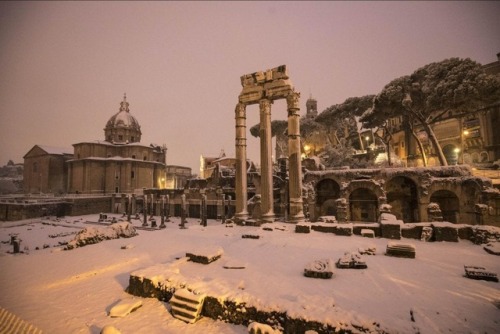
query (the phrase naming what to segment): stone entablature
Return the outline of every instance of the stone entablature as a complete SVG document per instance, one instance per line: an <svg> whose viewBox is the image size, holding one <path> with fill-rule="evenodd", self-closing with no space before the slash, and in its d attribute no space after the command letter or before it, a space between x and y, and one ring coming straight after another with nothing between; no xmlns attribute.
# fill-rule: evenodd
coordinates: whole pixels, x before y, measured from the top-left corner
<svg viewBox="0 0 500 334"><path fill-rule="evenodd" d="M393 214L406 223L429 221L427 209L429 203L435 202L439 204L443 213L444 220L455 223L470 224L483 224L498 225L498 218L493 210L479 210L483 207L490 208L496 207L496 203L500 198L500 191L492 187L491 179L473 176L469 166L463 165L459 166L422 168L349 169L318 171L307 171L304 177L304 185L308 192L313 191L322 194L309 200L309 211L311 220L315 221L319 216L336 214L336 200L343 199L347 202L347 220L358 220L353 218L360 217L365 221L373 221L374 208L378 217L380 205L389 204L393 207ZM329 184L329 188L324 186L325 182Z"/></svg>

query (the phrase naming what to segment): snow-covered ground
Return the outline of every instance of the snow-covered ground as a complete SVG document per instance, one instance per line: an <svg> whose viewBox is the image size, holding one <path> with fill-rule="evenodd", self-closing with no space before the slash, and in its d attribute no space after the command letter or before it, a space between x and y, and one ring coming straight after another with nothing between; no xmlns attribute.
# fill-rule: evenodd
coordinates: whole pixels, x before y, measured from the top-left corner
<svg viewBox="0 0 500 334"><path fill-rule="evenodd" d="M388 257L384 255L388 240L379 238L347 237L313 231L309 234L294 233L293 224L282 230L266 231L256 227L226 227L218 221L209 220L207 227L199 226L199 219L188 219L187 229L178 229L179 218L173 218L164 230L148 231L139 229L137 237L107 241L63 252L58 243L70 241L79 230L88 225L85 221L97 221L98 215L64 218L59 221L34 220L0 223L0 306L47 333L98 333L105 325L113 325L124 333L247 333L247 328L204 318L194 324L187 324L174 318L169 312L169 304L153 299L133 297L125 292L130 273L169 263L191 251L203 247L224 249L222 258L208 265L188 263L179 267L179 271L190 283L222 290L240 290L265 304L288 305L291 313L318 309L318 317L330 322L378 323L390 333L500 333L500 283L464 278L464 265L482 266L500 275L500 257L487 253L482 247L463 240L457 243L436 242L432 243L403 239L398 242L414 244L416 251L416 259ZM303 275L304 268L315 260L330 259L335 262L346 252L356 252L358 247L376 246L376 255L364 255L368 269L334 269L333 279L308 278ZM124 317L110 318L108 314L112 307L129 298L141 299L143 306ZM8 242L12 233L19 234L25 254L10 254L12 247ZM242 234L258 234L261 239L242 239ZM246 269L224 269L229 264ZM141 222L134 220L133 224L138 228Z"/></svg>

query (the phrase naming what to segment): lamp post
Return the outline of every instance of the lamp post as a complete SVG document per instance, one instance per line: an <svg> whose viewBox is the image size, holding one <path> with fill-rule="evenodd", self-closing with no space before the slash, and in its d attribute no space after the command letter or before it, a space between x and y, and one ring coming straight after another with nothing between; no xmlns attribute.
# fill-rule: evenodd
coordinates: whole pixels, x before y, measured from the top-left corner
<svg viewBox="0 0 500 334"><path fill-rule="evenodd" d="M464 164L465 163L464 158L464 151L465 153L464 144L464 137L468 136L469 135L469 131L468 130L464 130L462 133L461 138L461 142L462 158L462 164Z"/></svg>

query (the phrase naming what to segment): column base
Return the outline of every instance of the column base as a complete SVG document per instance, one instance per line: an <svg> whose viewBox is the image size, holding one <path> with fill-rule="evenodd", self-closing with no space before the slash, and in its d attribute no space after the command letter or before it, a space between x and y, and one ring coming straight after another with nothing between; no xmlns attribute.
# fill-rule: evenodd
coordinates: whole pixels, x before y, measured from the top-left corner
<svg viewBox="0 0 500 334"><path fill-rule="evenodd" d="M290 199L290 213L288 217L288 222L296 223L305 219L305 216L303 212L303 203L301 199Z"/></svg>
<svg viewBox="0 0 500 334"><path fill-rule="evenodd" d="M274 222L275 216L274 212L269 212L261 215L260 220L263 223L270 223Z"/></svg>
<svg viewBox="0 0 500 334"><path fill-rule="evenodd" d="M246 221L248 218L249 220L249 216L248 212L244 211L245 212L236 213L233 218L234 222L238 224L238 223Z"/></svg>

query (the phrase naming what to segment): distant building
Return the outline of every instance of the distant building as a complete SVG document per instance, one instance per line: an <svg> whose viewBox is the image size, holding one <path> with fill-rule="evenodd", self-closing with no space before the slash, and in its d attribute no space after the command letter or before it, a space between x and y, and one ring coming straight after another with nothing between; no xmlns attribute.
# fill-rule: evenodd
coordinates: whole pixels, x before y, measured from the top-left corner
<svg viewBox="0 0 500 334"><path fill-rule="evenodd" d="M14 194L23 193L23 176L24 164L16 164L10 159L7 165L0 167L0 194Z"/></svg>
<svg viewBox="0 0 500 334"><path fill-rule="evenodd" d="M170 165L166 165L166 176L165 189L183 189L187 183L187 182L192 176L192 172L191 168L182 166Z"/></svg>
<svg viewBox="0 0 500 334"><path fill-rule="evenodd" d="M124 95L119 111L108 120L104 128L104 141L98 140L73 144L73 149L64 149L35 145L25 156L25 184L24 189L25 193L77 193L94 194L131 193L138 189L149 188L164 189L170 187L181 187L191 173L191 169L186 167L166 165L166 147L152 144L148 146L140 144L142 132L138 120L130 114L129 105Z"/></svg>
<svg viewBox="0 0 500 334"><path fill-rule="evenodd" d="M218 164L221 169L228 168L234 170L236 169L236 159L227 157L223 149L221 152L218 157L213 157L205 156L201 155L200 160L200 178L207 179L211 177Z"/></svg>
<svg viewBox="0 0 500 334"><path fill-rule="evenodd" d="M65 193L67 188L67 161L73 158L73 152L71 148L63 148L39 145L35 145L24 157L24 172L23 177L25 193Z"/></svg>
<svg viewBox="0 0 500 334"><path fill-rule="evenodd" d="M152 145L146 146L139 143L142 133L137 119L130 113L129 104L124 95L119 111L108 120L104 129L105 135L105 141L84 142L74 144L74 158L68 161L68 192L73 193L127 193L132 192L136 189L149 188L165 188L166 176L166 147Z"/></svg>
<svg viewBox="0 0 500 334"><path fill-rule="evenodd" d="M500 115L500 100L498 102L479 110L471 110L462 114L452 110L443 115L440 121L436 122L431 125L449 165L466 164L480 166L487 166L500 159ZM402 117L392 121L396 130L403 130L403 135L399 134L393 137L392 144L395 151L399 153L399 157L406 160L408 166L422 166L422 159L416 141L409 135L404 135L404 123ZM437 158L424 130L416 131L427 153L429 166L440 165ZM483 68L487 74L500 76L500 53L497 53L497 61L484 65Z"/></svg>

